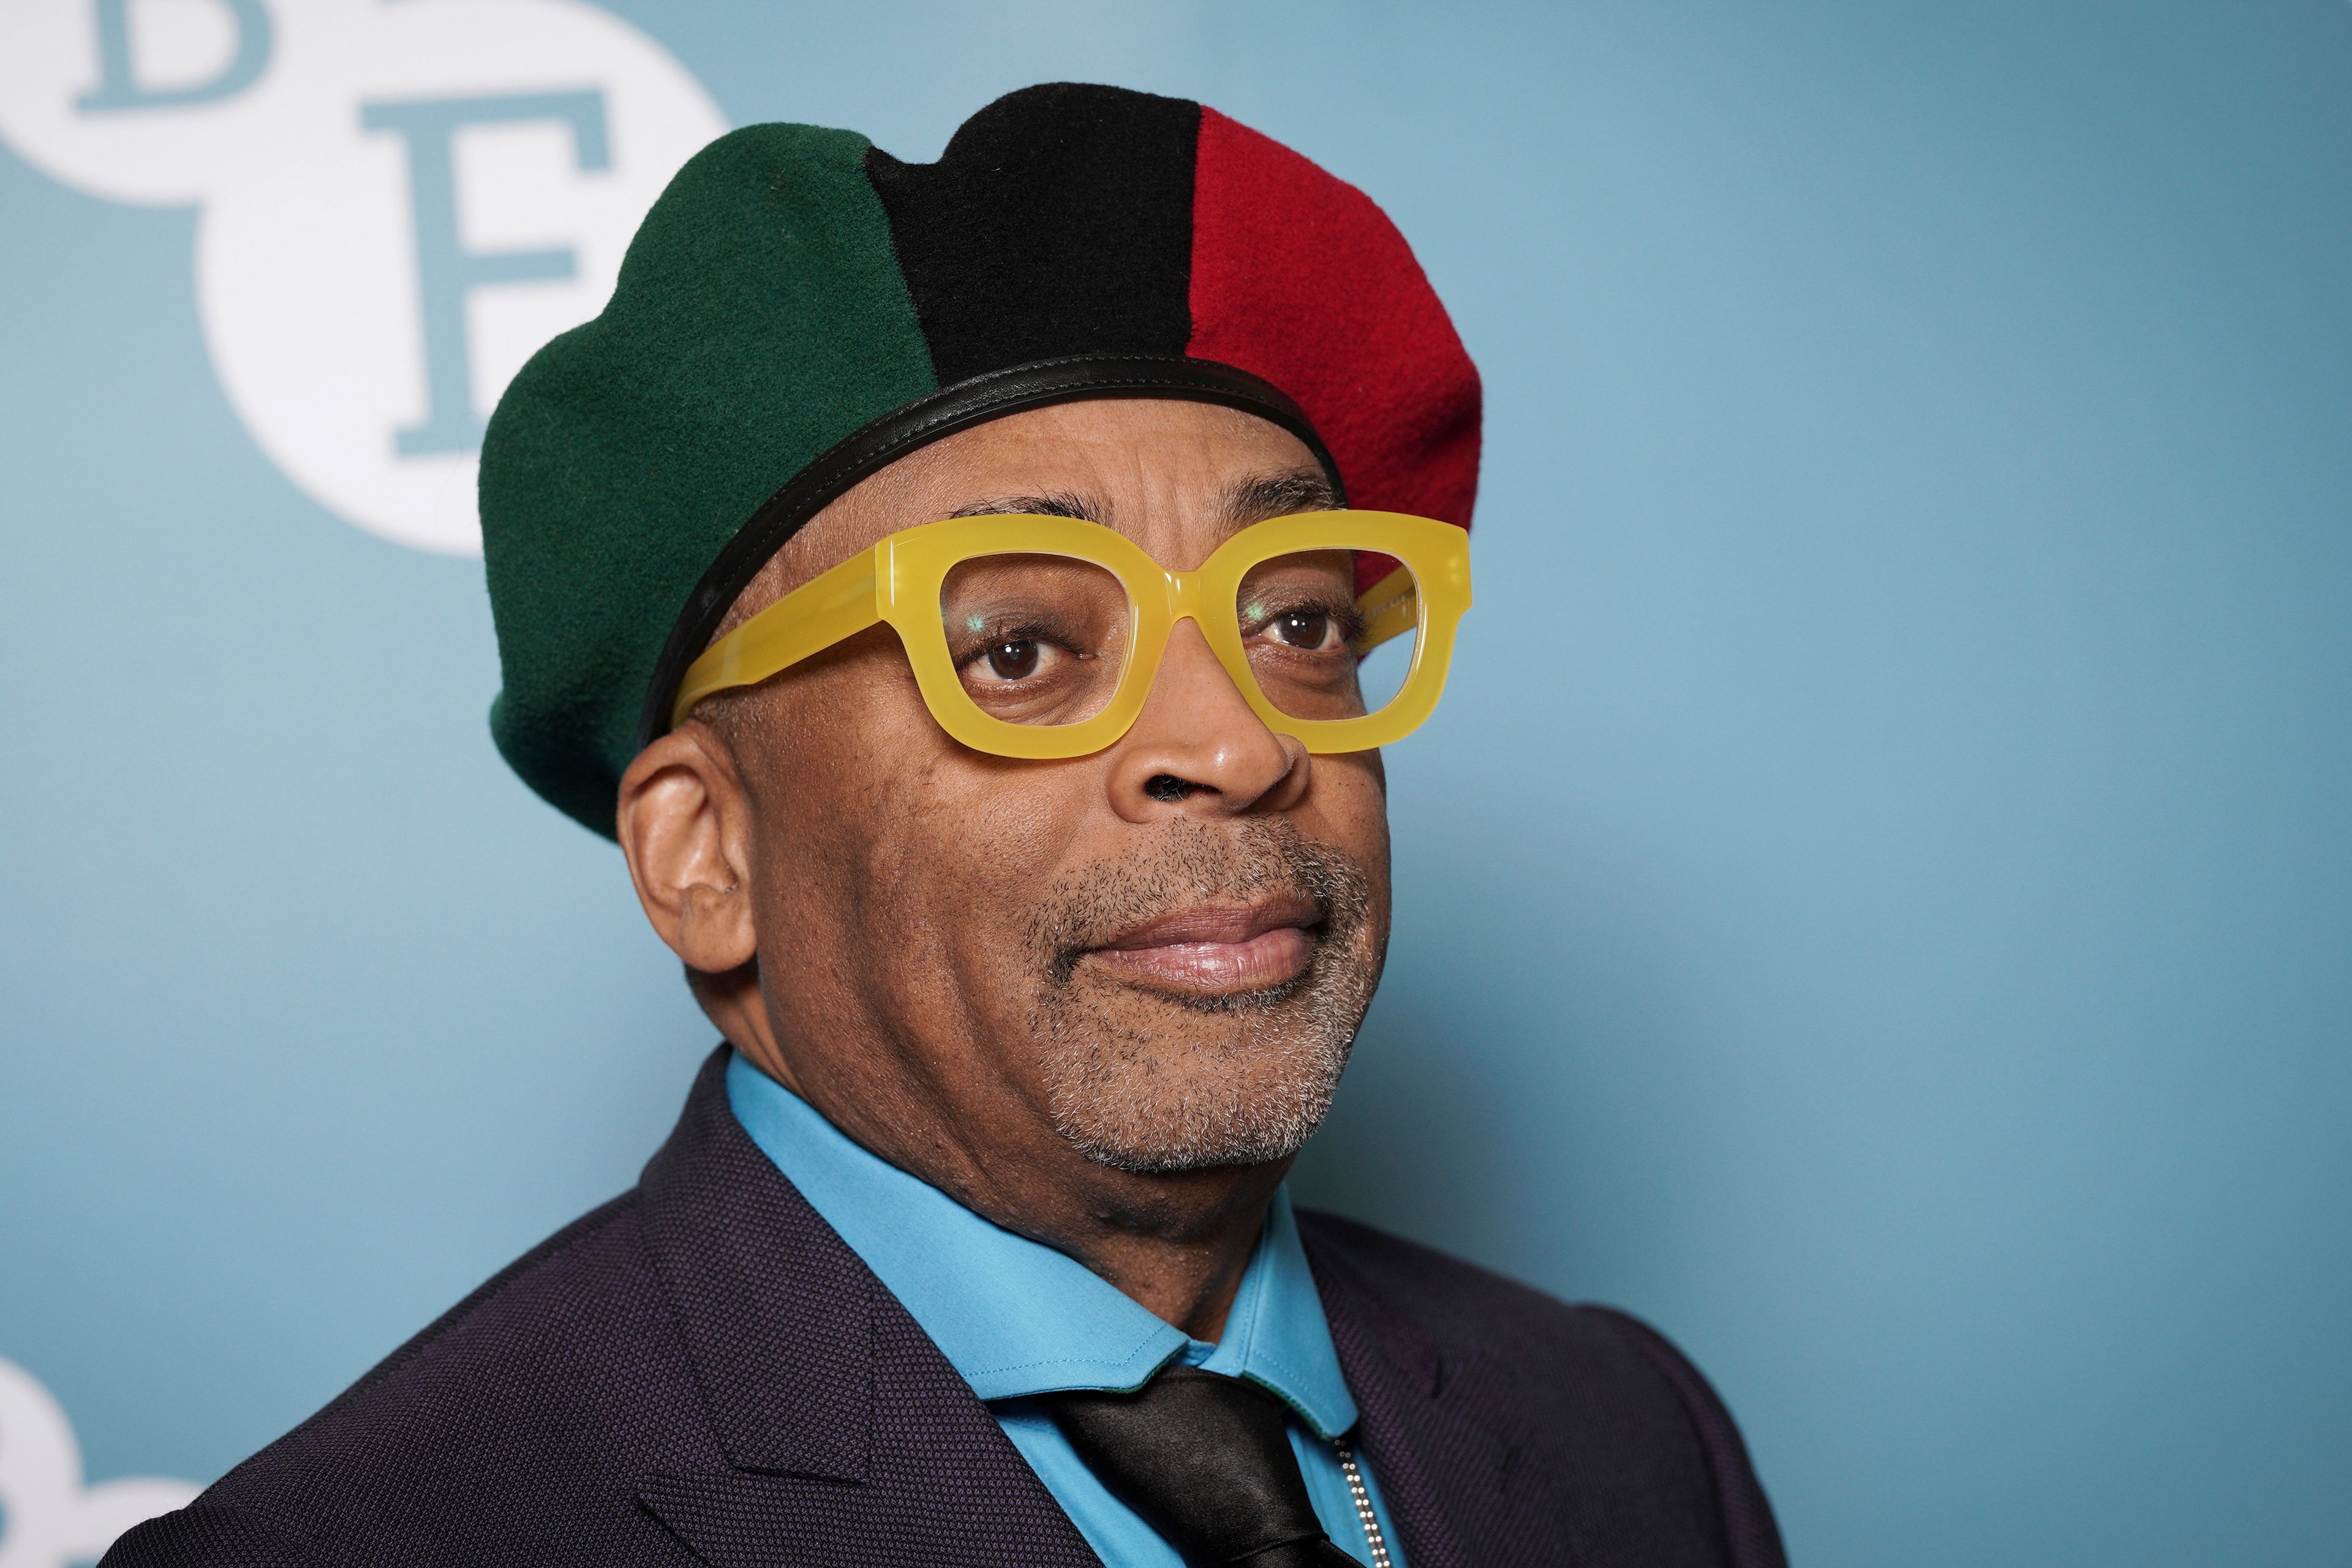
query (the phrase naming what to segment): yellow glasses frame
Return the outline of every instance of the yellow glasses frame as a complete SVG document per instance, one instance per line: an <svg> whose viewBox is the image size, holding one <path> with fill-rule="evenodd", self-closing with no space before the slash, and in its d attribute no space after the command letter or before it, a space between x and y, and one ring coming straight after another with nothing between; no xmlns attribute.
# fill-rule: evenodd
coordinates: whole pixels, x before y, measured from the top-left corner
<svg viewBox="0 0 2352 1568"><path fill-rule="evenodd" d="M673 725L713 693L755 684L879 623L895 628L932 717L959 742L987 753L1026 759L1069 759L1115 744L1139 715L1177 621L1192 619L1253 710L1272 731L1295 737L1315 753L1360 752L1399 741L1426 720L1441 695L1457 625L1472 603L1466 531L1450 523L1398 513L1336 510L1276 518L1237 531L1195 572L1168 571L1121 533L1096 523L1063 517L995 513L934 522L893 534L766 607L708 649L688 667L672 710ZM1006 553L1058 555L1090 563L1114 574L1126 589L1134 619L1117 687L1102 710L1067 725L1020 724L985 712L963 687L949 647L940 608L945 579L958 564L977 557ZM1356 601L1363 628L1352 643L1359 656L1406 631L1417 632L1410 670L1393 699L1373 714L1337 721L1301 720L1283 713L1265 698L1252 669L1234 611L1246 574L1276 556L1339 549L1381 553L1402 563Z"/></svg>

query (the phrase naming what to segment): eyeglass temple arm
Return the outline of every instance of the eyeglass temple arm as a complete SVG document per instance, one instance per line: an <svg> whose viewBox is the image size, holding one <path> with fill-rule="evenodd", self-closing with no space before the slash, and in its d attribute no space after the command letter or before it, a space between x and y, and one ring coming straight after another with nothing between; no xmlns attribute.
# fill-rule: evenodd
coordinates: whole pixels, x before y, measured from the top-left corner
<svg viewBox="0 0 2352 1568"><path fill-rule="evenodd" d="M697 703L715 692L756 684L873 626L882 618L877 598L877 551L869 550L831 569L763 609L704 652L688 668L672 710L671 725L680 723Z"/></svg>
<svg viewBox="0 0 2352 1568"><path fill-rule="evenodd" d="M1356 605L1362 628L1349 644L1360 657L1386 641L1416 629L1419 619L1418 593L1411 568L1402 565L1357 597Z"/></svg>

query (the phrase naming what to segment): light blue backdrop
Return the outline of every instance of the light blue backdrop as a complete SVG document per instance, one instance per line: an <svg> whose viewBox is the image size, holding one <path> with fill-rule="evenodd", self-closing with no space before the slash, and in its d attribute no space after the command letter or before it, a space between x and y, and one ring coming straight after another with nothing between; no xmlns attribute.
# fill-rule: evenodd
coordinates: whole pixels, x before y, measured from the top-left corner
<svg viewBox="0 0 2352 1568"><path fill-rule="evenodd" d="M1741 1417L1801 1564L2341 1564L2352 1528L2352 6L1591 1L1558 6L640 4L615 6L684 60L730 118L852 125L915 157L1002 89L1070 76L1203 97L1370 189L1411 236L1486 375L1490 416L1474 617L1440 718L1392 754L1400 910L1389 977L1339 1111L1298 1177L1304 1193L1568 1294L1625 1304L1685 1343ZM635 909L614 851L540 805L501 770L482 725L496 671L478 564L402 550L339 521L281 478L231 413L198 335L188 213L110 205L0 158L0 1352L42 1378L79 1425L90 1473L212 1477L299 1419L508 1258L634 1177L711 1037Z"/></svg>

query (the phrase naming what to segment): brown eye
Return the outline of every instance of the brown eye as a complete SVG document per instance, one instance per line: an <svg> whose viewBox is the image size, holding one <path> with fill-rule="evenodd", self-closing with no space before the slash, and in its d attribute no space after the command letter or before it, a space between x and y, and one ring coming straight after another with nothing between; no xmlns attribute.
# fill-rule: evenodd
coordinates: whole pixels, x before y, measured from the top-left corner
<svg viewBox="0 0 2352 1568"><path fill-rule="evenodd" d="M991 673L1000 679L1010 681L1026 679L1035 673L1040 662L1041 649L1039 643L1033 639L1017 639L999 643L990 647L984 657Z"/></svg>
<svg viewBox="0 0 2352 1568"><path fill-rule="evenodd" d="M1301 649L1318 649L1323 647L1329 634L1331 617L1327 612L1295 610L1276 617L1272 628L1279 638L1287 645Z"/></svg>

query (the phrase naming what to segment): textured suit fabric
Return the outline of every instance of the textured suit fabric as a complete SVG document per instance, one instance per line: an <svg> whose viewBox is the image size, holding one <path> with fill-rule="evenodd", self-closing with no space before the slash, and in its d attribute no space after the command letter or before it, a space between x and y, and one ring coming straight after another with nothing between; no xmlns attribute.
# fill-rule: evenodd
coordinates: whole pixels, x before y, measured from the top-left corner
<svg viewBox="0 0 2352 1568"><path fill-rule="evenodd" d="M992 1418L908 1315L750 1142L727 1108L723 1048L702 1069L679 1124L633 1191L583 1217L500 1273L292 1433L236 1468L188 1508L135 1528L104 1559L106 1568L580 1563L1077 1568L1097 1561ZM1454 1260L1340 1219L1301 1214L1301 1230L1360 1418L1360 1432L1414 1568L1572 1563L1581 1568L1781 1568L1770 1515L1731 1422L1694 1369L1655 1333L1605 1309L1570 1307Z"/></svg>

